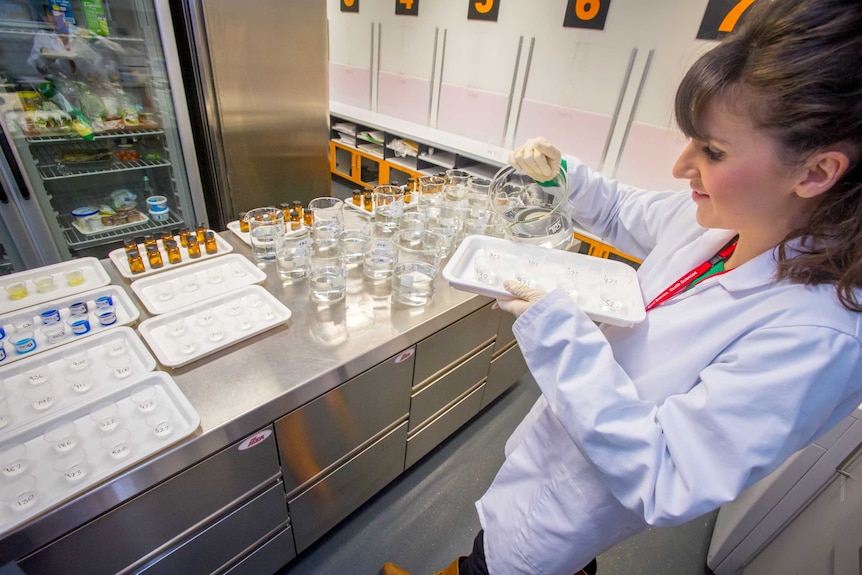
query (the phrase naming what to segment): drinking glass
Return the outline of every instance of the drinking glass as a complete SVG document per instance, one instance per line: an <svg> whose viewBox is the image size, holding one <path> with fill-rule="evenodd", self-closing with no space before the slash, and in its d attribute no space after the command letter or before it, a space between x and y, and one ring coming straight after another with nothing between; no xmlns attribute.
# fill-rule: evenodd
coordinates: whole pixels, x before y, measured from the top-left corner
<svg viewBox="0 0 862 575"><path fill-rule="evenodd" d="M274 207L255 208L247 213L246 218L249 224L250 241L254 258L259 261L271 261L275 259L277 241L285 232L284 214L282 210Z"/></svg>

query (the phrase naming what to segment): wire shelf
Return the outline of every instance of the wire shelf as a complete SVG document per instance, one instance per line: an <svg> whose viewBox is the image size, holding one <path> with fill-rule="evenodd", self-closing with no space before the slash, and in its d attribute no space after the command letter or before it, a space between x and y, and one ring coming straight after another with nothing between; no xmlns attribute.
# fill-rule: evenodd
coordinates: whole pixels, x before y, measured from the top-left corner
<svg viewBox="0 0 862 575"><path fill-rule="evenodd" d="M78 151L84 152L105 151L112 151L101 148L95 147L93 143L81 140L73 141L62 140L56 143L51 143L30 149L37 162L40 174L45 181L128 171L170 166L170 162L163 159L156 161L141 159L134 161L119 162L113 158L100 162L85 162L78 166L72 164L63 166L58 162L63 154Z"/></svg>
<svg viewBox="0 0 862 575"><path fill-rule="evenodd" d="M160 129L142 129L140 130L111 130L97 133L94 135L95 140L100 140L118 138L128 138L153 135L160 135L164 134L164 130ZM36 144L68 142L85 142L81 137L70 135L49 135L47 136L37 136L25 138L27 142Z"/></svg>

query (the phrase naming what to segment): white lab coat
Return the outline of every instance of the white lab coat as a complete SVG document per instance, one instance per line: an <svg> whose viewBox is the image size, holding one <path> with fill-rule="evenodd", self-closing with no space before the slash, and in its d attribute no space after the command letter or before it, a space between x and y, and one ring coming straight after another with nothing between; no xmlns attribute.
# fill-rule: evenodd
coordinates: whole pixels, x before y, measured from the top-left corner
<svg viewBox="0 0 862 575"><path fill-rule="evenodd" d="M808 286L774 282L774 256L770 251L727 273L707 280L650 311L645 321L631 328L597 326L559 289L542 298L515 322L514 333L543 395L506 444L506 462L477 506L483 528L487 564L492 575L570 575L606 549L651 525L662 526L684 523L727 502L833 426L862 402L862 346L859 315L841 307L833 286ZM644 192L602 178L571 157L567 159L573 215L584 227L624 251L645 259L638 273L647 302L689 270L714 255L734 234L729 231L700 228L689 192Z"/></svg>

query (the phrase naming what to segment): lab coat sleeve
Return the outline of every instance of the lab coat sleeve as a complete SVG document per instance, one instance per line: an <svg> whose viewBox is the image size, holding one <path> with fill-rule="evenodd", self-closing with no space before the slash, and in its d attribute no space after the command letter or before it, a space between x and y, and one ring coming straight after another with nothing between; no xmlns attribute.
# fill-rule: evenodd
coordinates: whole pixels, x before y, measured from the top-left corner
<svg viewBox="0 0 862 575"><path fill-rule="evenodd" d="M554 414L617 499L626 507L639 514L651 525L678 525L735 498L745 488L769 473L793 453L818 437L854 409L862 400L859 384L862 355L857 339L829 328L814 326L763 328L741 336L700 373L700 379L691 383L690 392L669 397L660 405L641 400L631 379L615 361L612 349L599 329L566 295L556 290L535 304L517 320L513 328L528 365Z"/></svg>
<svg viewBox="0 0 862 575"><path fill-rule="evenodd" d="M569 200L573 219L588 231L620 250L641 259L645 258L656 244L662 232L672 228L669 223L684 213L691 212L695 207L690 198L690 191L650 191L634 188L606 178L593 170L574 157L566 157Z"/></svg>

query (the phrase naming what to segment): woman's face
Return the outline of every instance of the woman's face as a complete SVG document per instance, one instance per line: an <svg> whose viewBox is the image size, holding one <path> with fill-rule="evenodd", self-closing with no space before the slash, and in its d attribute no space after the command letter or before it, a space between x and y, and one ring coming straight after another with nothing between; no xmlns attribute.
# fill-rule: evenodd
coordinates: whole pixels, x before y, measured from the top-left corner
<svg viewBox="0 0 862 575"><path fill-rule="evenodd" d="M778 242L790 231L803 224L811 207L794 193L794 170L782 164L778 159L776 143L765 133L754 128L746 116L735 112L744 106L729 106L715 98L707 108L704 120L705 141L691 139L673 167L674 177L689 180L693 199L697 206L696 219L702 227L734 230L742 235L750 235Z"/></svg>

